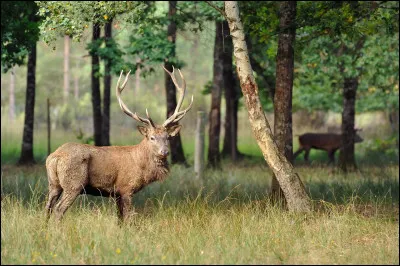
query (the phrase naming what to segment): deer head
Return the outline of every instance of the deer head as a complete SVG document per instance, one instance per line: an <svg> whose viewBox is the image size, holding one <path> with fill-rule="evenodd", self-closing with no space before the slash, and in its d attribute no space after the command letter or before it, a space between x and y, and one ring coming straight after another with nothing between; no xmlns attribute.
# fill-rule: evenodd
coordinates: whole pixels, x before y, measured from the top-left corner
<svg viewBox="0 0 400 266"><path fill-rule="evenodd" d="M139 132L144 135L151 148L153 154L158 157L163 158L167 157L169 153L169 139L177 135L179 132L182 126L175 124L184 117L187 112L191 109L193 101L193 96L192 96L190 105L184 111L179 111L185 95L186 87L186 82L180 70L178 69L180 75L182 79L182 87L178 85L175 77L174 66L172 73L163 67L165 71L169 74L179 93L179 99L174 112L162 125L156 125L151 119L147 110L146 113L147 118L143 118L134 113L129 110L120 97L122 91L125 87L130 73L129 71L122 85L120 87L120 83L123 72L122 70L116 86L116 93L119 104L123 112L134 119L144 124L144 126L138 126Z"/></svg>
<svg viewBox="0 0 400 266"><path fill-rule="evenodd" d="M355 133L354 138L354 143L358 143L363 142L363 140L359 134L356 132L359 132L363 130L360 128L354 128Z"/></svg>

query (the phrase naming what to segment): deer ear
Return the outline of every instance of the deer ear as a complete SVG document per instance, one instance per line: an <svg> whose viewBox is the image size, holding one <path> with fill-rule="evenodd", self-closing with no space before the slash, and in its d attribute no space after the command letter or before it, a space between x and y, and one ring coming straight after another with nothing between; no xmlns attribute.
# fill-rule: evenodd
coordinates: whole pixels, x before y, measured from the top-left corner
<svg viewBox="0 0 400 266"><path fill-rule="evenodd" d="M147 127L143 126L137 126L137 127L139 131L142 135L147 136L148 132L148 131Z"/></svg>
<svg viewBox="0 0 400 266"><path fill-rule="evenodd" d="M183 125L173 125L175 126L168 127L167 130L169 136L172 137L176 136L179 132L182 126Z"/></svg>

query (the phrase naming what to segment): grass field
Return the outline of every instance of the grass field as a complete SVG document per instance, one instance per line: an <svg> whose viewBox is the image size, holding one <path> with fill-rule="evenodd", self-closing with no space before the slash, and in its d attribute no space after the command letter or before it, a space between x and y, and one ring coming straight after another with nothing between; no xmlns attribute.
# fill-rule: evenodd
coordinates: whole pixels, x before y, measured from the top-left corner
<svg viewBox="0 0 400 266"><path fill-rule="evenodd" d="M152 184L133 196L136 214L130 223L119 226L114 201L108 198L80 196L67 212L63 221L58 223L52 219L46 224L44 207L47 190L47 183L44 165L29 168L2 165L1 240L1 254L2 264L308 264L399 264L399 166L367 167L361 172L345 176L327 167L297 167L298 171L314 203L315 211L308 215L292 214L271 205L267 196L271 173L265 165L255 165L251 162L234 165L224 162L223 171L207 170L204 183L194 180L193 169L177 166L172 167L171 175L165 182Z"/></svg>
<svg viewBox="0 0 400 266"><path fill-rule="evenodd" d="M242 131L238 148L244 153L252 156L234 164L224 160L221 170L206 170L203 182L194 178L193 167L172 166L170 176L163 183L153 183L132 197L136 213L129 223L118 225L117 210L113 199L80 195L59 224L52 219L46 224L45 217L45 202L48 190L44 162L47 152L46 134L43 128L35 131L35 154L38 164L32 167L15 167L20 151L22 128L8 127L2 120L1 147L1 258L2 264L399 264L399 171L398 158L380 153L365 153L364 143L357 146L356 155L360 171L345 175L326 165L328 155L321 151L311 151L311 165L305 165L301 156L296 161L296 169L313 201L314 211L307 215L290 213L271 204L268 197L272 173L266 164L254 139ZM112 143L118 145L139 142L140 135L126 129L114 129ZM53 150L62 143L77 140L74 135L57 130L53 132L52 143ZM191 132L185 132L182 136L186 155L190 165L193 161L193 142L190 138Z"/></svg>

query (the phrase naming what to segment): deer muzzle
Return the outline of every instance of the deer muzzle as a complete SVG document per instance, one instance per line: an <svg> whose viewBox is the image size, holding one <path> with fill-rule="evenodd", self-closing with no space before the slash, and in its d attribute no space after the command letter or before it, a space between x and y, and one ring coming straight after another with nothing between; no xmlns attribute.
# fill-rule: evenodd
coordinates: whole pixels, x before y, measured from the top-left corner
<svg viewBox="0 0 400 266"><path fill-rule="evenodd" d="M163 147L165 148L161 148L159 152L159 156L163 157L167 157L169 153L169 151L167 147Z"/></svg>

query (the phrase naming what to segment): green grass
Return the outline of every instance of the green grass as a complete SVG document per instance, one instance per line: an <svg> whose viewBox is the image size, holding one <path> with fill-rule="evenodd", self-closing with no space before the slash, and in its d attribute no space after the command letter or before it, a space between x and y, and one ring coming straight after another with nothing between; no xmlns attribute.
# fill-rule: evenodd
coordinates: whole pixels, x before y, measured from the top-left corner
<svg viewBox="0 0 400 266"><path fill-rule="evenodd" d="M113 199L81 195L67 212L62 222L58 224L53 219L45 223L45 206L48 189L44 162L47 155L47 142L45 128L34 127L34 154L38 164L32 167L15 167L19 156L22 137L22 122L8 125L2 118L1 145L1 196L1 264L399 264L399 172L398 157L377 152L371 153L366 152L366 143L356 144L356 156L360 171L345 175L327 164L328 160L327 152L312 150L310 154L311 165L304 164L302 155L295 160L296 169L313 201L314 211L307 215L290 213L271 204L268 195L272 174L265 162L248 126L242 125L239 129L239 150L249 156L235 164L223 160L222 170L206 170L203 181L194 179L193 167L173 166L168 180L151 184L133 196L133 204L137 213L129 222L120 226L117 217L117 210ZM131 145L139 142L141 137L135 129L112 127L111 142L115 145ZM61 144L69 141L78 142L73 132L57 129L52 132L52 152ZM192 129L184 127L182 137L185 153L189 164L193 164L194 143ZM294 151L298 145L295 137Z"/></svg>
<svg viewBox="0 0 400 266"><path fill-rule="evenodd" d="M222 171L207 170L203 183L194 179L192 168L174 166L168 179L161 183L153 183L132 197L136 213L130 222L119 227L114 199L88 196L80 196L69 210L60 224L52 219L46 225L44 208L47 189L47 183L44 165L38 165L32 168L2 165L1 259L3 264L308 264L399 264L399 225L398 221L399 189L398 166L381 168L371 167L362 172L345 176L325 167L299 167L298 171L313 200L315 208L313 214L303 215L289 213L274 206L268 200L267 194L272 174L265 165L247 167L246 161L235 165L225 162Z"/></svg>

